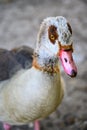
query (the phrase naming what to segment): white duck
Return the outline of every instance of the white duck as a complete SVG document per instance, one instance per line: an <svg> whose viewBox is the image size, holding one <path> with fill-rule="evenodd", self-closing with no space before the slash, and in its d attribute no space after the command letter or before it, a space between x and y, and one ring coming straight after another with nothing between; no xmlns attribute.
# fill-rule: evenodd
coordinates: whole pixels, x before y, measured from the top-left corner
<svg viewBox="0 0 87 130"><path fill-rule="evenodd" d="M61 102L64 94L64 89L61 80L61 79L60 71L58 63L60 58L61 59L65 72L72 77L75 77L77 73L77 69L73 60L72 55L73 50L72 39L72 30L70 25L64 17L60 16L56 17L49 17L44 20L43 21L40 27L40 29L38 34L36 48L33 55L33 50L28 47L22 47L14 49L10 51L3 49L0 50L0 121L4 122L4 130L8 130L12 129L10 125L21 125L38 120L47 116L54 111L55 111L58 106ZM35 124L35 129L39 129L37 122Z"/></svg>

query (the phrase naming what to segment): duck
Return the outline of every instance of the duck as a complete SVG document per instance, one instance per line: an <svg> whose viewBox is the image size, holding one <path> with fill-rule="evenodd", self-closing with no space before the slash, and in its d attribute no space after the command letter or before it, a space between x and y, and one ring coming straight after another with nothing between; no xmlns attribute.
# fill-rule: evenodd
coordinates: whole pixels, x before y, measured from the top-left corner
<svg viewBox="0 0 87 130"><path fill-rule="evenodd" d="M27 124L30 122L35 122L34 124L35 126L35 130L40 130L39 124L39 120L44 118L50 115L50 114L56 110L60 103L61 103L64 96L64 85L60 71L59 61L60 61L64 69L65 73L71 77L71 78L76 77L77 73L77 68L72 55L73 51L74 51L73 46L72 34L72 30L71 26L65 17L61 16L58 16L54 17L48 17L43 20L40 26L35 45L36 47L37 48L33 49L28 46L21 46L17 48L14 48L10 50L0 48L0 121L4 123L3 124L4 130L11 130L11 126L14 125L22 125Z"/></svg>

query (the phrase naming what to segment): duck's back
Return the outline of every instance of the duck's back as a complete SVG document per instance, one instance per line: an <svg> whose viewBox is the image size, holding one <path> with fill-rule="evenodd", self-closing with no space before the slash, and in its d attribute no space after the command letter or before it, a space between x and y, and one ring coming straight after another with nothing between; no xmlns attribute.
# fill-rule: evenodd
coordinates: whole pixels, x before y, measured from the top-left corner
<svg viewBox="0 0 87 130"><path fill-rule="evenodd" d="M0 49L0 81L6 80L11 78L16 72L22 69L29 69L32 65L33 56L32 58L33 53L33 49L30 49L32 48L25 46L23 46L19 48L15 48L15 49L10 51L5 49Z"/></svg>

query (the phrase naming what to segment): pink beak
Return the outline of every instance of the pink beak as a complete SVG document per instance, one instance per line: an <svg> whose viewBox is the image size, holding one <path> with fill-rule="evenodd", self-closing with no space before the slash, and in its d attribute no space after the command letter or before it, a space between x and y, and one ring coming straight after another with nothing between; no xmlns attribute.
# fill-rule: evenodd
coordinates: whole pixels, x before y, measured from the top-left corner
<svg viewBox="0 0 87 130"><path fill-rule="evenodd" d="M59 53L59 56L63 66L64 70L68 75L72 77L76 77L77 73L77 69L72 56L72 50L65 50L61 49Z"/></svg>

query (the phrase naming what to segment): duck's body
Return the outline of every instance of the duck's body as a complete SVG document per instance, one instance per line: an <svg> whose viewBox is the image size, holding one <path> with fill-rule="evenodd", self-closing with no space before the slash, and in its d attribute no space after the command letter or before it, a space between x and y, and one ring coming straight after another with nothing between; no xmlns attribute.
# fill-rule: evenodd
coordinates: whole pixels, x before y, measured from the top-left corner
<svg viewBox="0 0 87 130"><path fill-rule="evenodd" d="M50 17L44 20L41 25L37 40L37 45L35 50L34 51L28 47L22 47L14 49L10 51L9 51L2 49L0 51L0 121L7 123L11 125L19 125L26 124L33 121L43 118L47 116L55 110L61 102L62 99L64 94L64 89L61 78L59 65L59 61L58 57L61 59L65 72L72 77L76 77L77 70L74 62L72 56L73 49L72 44L71 35L72 37L72 32L71 28L69 24L65 18L61 16L57 17ZM4 125L5 130L10 130L11 127L8 125Z"/></svg>
<svg viewBox="0 0 87 130"><path fill-rule="evenodd" d="M10 83L9 81L4 81L4 87L3 85L0 89L0 120L4 122L6 122L12 125L14 125L27 124L27 123L47 116L55 110L61 101L63 96L63 88L61 84L60 77L60 75L58 74L51 75L45 72L44 72L37 70L33 67L31 69L27 70L22 70L22 71L17 73L14 77L10 79ZM31 78L31 82L30 80Z"/></svg>

